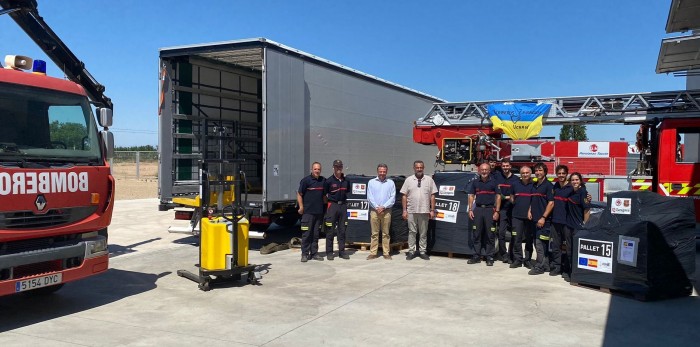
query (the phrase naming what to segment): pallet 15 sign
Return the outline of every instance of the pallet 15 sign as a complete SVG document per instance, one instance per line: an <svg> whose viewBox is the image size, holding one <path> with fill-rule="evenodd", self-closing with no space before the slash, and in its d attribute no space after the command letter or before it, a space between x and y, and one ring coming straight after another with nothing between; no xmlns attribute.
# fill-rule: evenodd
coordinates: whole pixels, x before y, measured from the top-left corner
<svg viewBox="0 0 700 347"><path fill-rule="evenodd" d="M595 240L585 239L579 239L578 252L578 268L607 273L612 273L613 246L613 242Z"/></svg>

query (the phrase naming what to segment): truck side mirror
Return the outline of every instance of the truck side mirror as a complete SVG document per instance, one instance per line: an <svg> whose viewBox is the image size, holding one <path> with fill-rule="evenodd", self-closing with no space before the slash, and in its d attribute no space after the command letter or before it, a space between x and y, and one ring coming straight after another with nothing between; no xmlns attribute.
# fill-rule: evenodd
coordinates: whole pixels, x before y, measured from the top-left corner
<svg viewBox="0 0 700 347"><path fill-rule="evenodd" d="M105 127L112 127L113 113L112 109L104 108L100 108L98 109L99 115L98 119L100 126Z"/></svg>
<svg viewBox="0 0 700 347"><path fill-rule="evenodd" d="M105 155L106 155L107 160L111 160L113 158L114 152L114 138L113 134L109 131L100 131L100 134L102 138L102 142L104 143L106 151Z"/></svg>

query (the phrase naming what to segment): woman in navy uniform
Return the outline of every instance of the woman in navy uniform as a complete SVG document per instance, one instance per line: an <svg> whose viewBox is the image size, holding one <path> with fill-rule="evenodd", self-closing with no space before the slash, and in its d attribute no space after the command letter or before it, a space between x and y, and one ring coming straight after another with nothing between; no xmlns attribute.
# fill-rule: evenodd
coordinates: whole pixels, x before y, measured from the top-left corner
<svg viewBox="0 0 700 347"><path fill-rule="evenodd" d="M575 172L570 175L569 180L573 190L573 194L569 197L567 207L567 227L565 230L565 237L567 245L566 249L570 267L569 266L562 275L567 282L570 281L571 267L575 266L572 258L573 238L576 229L581 226L587 221L590 214L590 205L587 198L588 193L583 183L583 179L580 173Z"/></svg>

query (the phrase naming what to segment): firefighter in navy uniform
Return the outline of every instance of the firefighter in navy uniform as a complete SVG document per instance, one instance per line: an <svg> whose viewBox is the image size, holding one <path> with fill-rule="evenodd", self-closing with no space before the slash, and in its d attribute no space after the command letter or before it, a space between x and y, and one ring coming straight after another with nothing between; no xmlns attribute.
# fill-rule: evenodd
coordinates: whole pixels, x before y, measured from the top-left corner
<svg viewBox="0 0 700 347"><path fill-rule="evenodd" d="M322 261L324 259L317 254L318 250L319 227L323 217L324 209L324 179L321 175L321 164L315 161L312 165L311 175L305 177L301 180L297 194L297 201L299 206L298 213L302 215L301 221L302 239L302 249L301 262L306 262L310 259Z"/></svg>
<svg viewBox="0 0 700 347"><path fill-rule="evenodd" d="M531 275L538 275L550 271L549 260L550 259L549 248L550 233L552 214L554 203L553 184L547 180L547 167L542 163L538 163L534 166L535 176L538 180L533 185L533 190L530 209L533 222L535 226L535 246L537 253L536 263L528 273Z"/></svg>
<svg viewBox="0 0 700 347"><path fill-rule="evenodd" d="M532 169L527 166L520 167L520 179L512 185L512 189L510 197L513 204L512 215L512 237L508 247L512 249L513 259L510 268L517 268L524 266L523 255L523 250L522 243L525 236L532 232L532 225L530 212L531 198L533 188L531 180Z"/></svg>
<svg viewBox="0 0 700 347"><path fill-rule="evenodd" d="M472 184L469 193L469 218L474 221L473 232L473 237L476 254L467 262L470 264L475 264L480 262L481 256L486 256L486 266L493 266L495 249L495 245L496 229L494 221L498 221L500 210L500 193L496 180L491 174L491 169L489 164L484 163L479 166L479 170L480 178Z"/></svg>
<svg viewBox="0 0 700 347"><path fill-rule="evenodd" d="M504 158L501 162L501 172L497 175L497 180L501 195L501 207L499 216L498 231L498 247L497 256L505 263L512 263L512 246L508 250L506 247L506 235L512 231L512 211L513 205L510 198L512 194L512 185L520 179L511 171L512 167L509 158Z"/></svg>
<svg viewBox="0 0 700 347"><path fill-rule="evenodd" d="M328 260L333 260L334 256L333 249L333 243L334 235L337 235L338 251L338 257L349 260L349 256L345 252L345 235L347 224L347 192L349 189L349 183L345 178L343 172L343 163L340 159L333 162L334 174L326 179L324 186L324 193L327 200L327 209L324 221L326 229L326 252Z"/></svg>

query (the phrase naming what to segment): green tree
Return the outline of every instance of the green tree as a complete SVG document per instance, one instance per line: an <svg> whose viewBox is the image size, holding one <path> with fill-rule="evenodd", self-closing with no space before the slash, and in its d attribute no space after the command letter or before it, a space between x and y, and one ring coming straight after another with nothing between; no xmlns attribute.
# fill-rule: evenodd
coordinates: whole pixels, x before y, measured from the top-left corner
<svg viewBox="0 0 700 347"><path fill-rule="evenodd" d="M586 132L586 125L563 125L560 132L559 139L562 141L572 140L579 141L587 141L588 139Z"/></svg>
<svg viewBox="0 0 700 347"><path fill-rule="evenodd" d="M115 151L157 151L157 148L151 145L141 145L139 146L119 146L115 147Z"/></svg>
<svg viewBox="0 0 700 347"><path fill-rule="evenodd" d="M55 147L53 148L61 148L65 145L66 149L80 149L78 150L87 149L85 146L89 146L89 143L83 143L87 135L86 126L78 123L62 123L57 120L50 123L50 135L52 143Z"/></svg>

